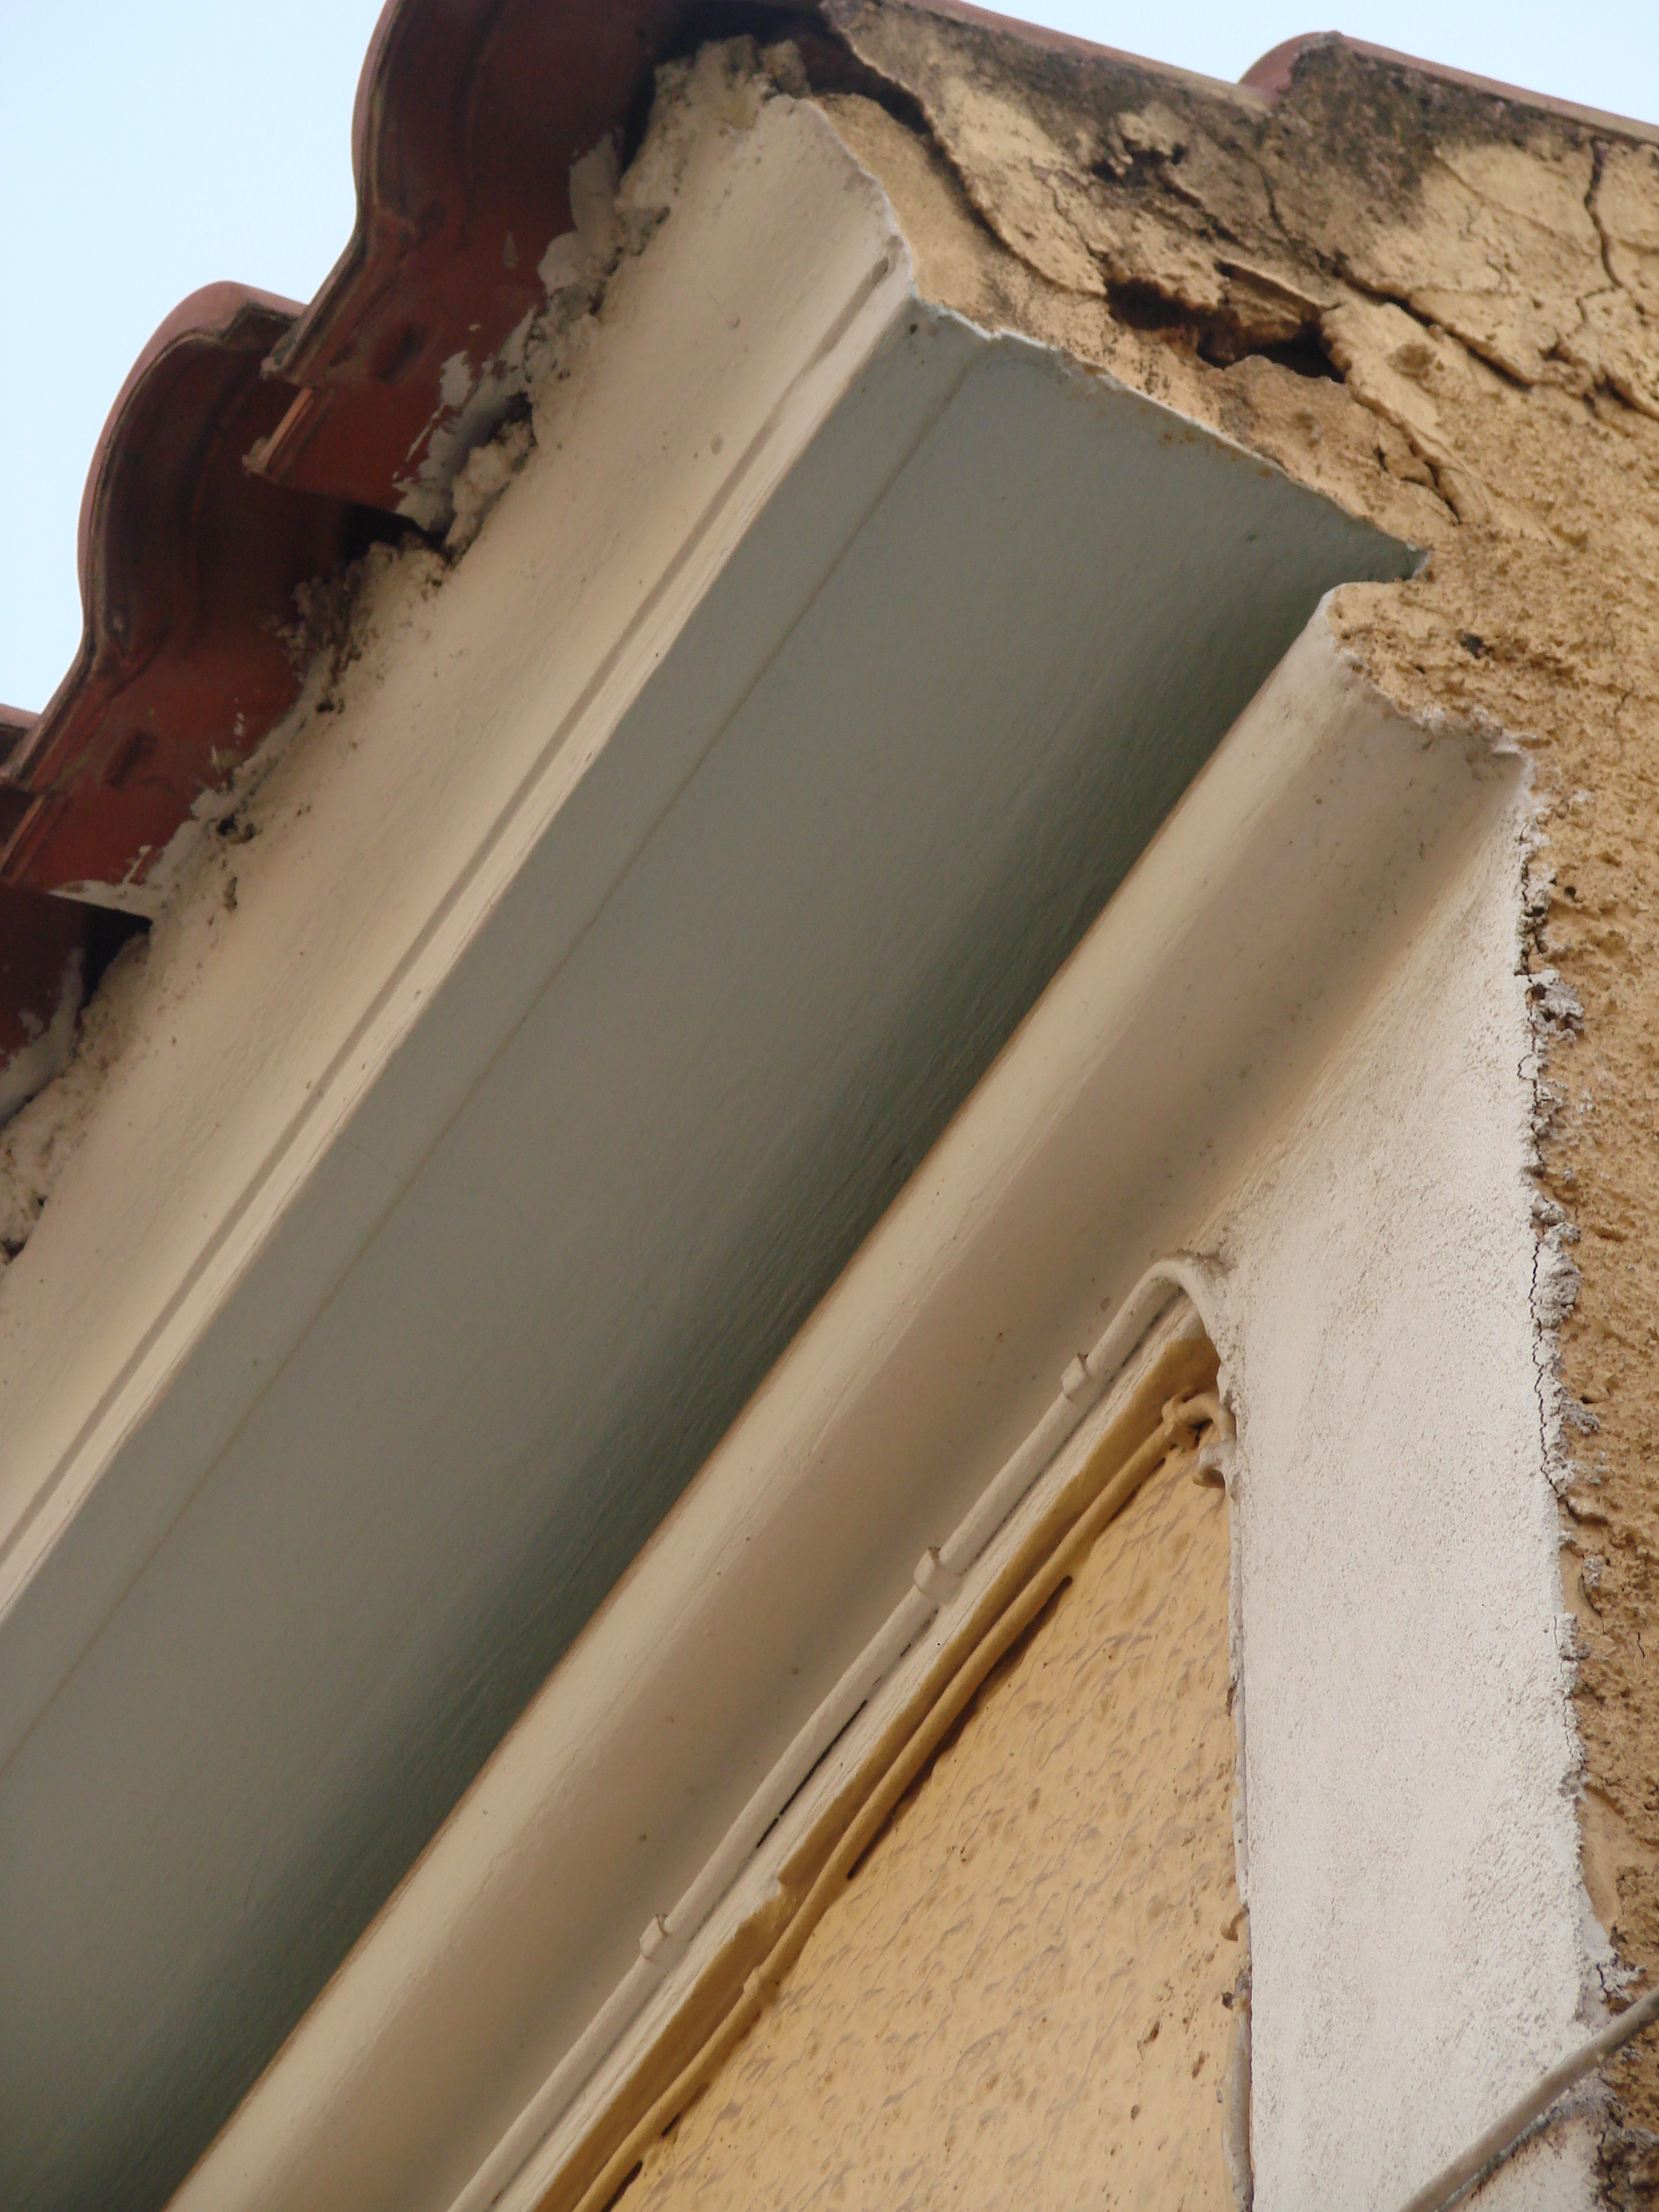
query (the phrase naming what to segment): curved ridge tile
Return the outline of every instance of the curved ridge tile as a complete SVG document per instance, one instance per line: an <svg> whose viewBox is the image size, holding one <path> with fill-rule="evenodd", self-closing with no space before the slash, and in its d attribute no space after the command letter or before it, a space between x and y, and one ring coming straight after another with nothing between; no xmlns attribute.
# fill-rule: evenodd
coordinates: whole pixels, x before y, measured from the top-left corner
<svg viewBox="0 0 1659 2212"><path fill-rule="evenodd" d="M347 551L349 509L341 501L302 497L248 475L241 459L252 441L274 428L284 396L260 376L260 362L292 323L294 304L240 286L221 283L192 294L161 325L130 373L98 442L82 501L79 552L84 633L75 660L47 708L13 745L0 805L0 880L144 910L144 878L195 801L251 753L297 695L298 676L281 633L296 584L336 567Z"/></svg>
<svg viewBox="0 0 1659 2212"><path fill-rule="evenodd" d="M273 349L267 373L301 387L275 431L249 459L266 479L395 511L445 410L446 366L465 356L449 386L487 361L545 296L537 270L550 243L572 228L569 165L623 124L667 36L690 9L680 0L390 0L373 38L356 97L353 150L359 203L352 240L319 293Z"/></svg>

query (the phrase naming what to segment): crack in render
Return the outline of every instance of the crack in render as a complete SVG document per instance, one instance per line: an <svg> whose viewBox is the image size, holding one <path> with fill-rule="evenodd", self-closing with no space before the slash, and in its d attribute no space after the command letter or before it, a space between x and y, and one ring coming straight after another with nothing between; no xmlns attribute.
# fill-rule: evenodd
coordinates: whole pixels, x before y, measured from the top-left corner
<svg viewBox="0 0 1659 2212"><path fill-rule="evenodd" d="M1480 342L1423 313L1407 295L1369 283L1354 273L1345 257L1340 257L1338 272L1342 281L1361 297L1398 308L1417 324L1430 337L1447 337L1488 368L1510 390L1523 395L1534 390L1536 380L1525 378L1488 349Z"/></svg>
<svg viewBox="0 0 1659 2212"><path fill-rule="evenodd" d="M1543 1346L1544 1330L1540 1317L1540 1273L1544 1239L1543 1233L1535 1231L1530 1277L1529 1308L1534 1325L1534 1395L1538 1413L1541 1458L1547 1475L1551 1450L1546 1376L1546 1356ZM1524 1066L1516 1072L1524 1077Z"/></svg>
<svg viewBox="0 0 1659 2212"><path fill-rule="evenodd" d="M1585 211L1596 234L1602 264L1610 289L1621 293L1625 288L1613 269L1611 259L1611 240L1600 216L1595 203L1603 177L1608 149L1605 141L1594 141L1591 179L1584 196ZM1583 314L1583 300L1578 302Z"/></svg>
<svg viewBox="0 0 1659 2212"><path fill-rule="evenodd" d="M769 30L770 39L793 39L809 87L815 95L854 94L872 100L921 143L949 173L972 221L999 246L1012 252L975 195L969 178L951 153L921 97L866 58L839 21L832 0L818 0L799 16L777 18ZM1030 269L1024 255L1015 254Z"/></svg>
<svg viewBox="0 0 1659 2212"><path fill-rule="evenodd" d="M1268 166L1258 155L1251 161L1251 166L1261 181L1273 227L1285 250L1293 255L1297 251L1280 211L1273 178Z"/></svg>
<svg viewBox="0 0 1659 2212"><path fill-rule="evenodd" d="M1345 386L1357 404L1365 408L1377 421L1388 422L1404 437L1412 452L1428 471L1432 481L1432 492L1456 526L1463 527L1464 518L1453 492L1444 479L1442 461L1425 449L1409 428L1389 416L1347 385L1345 379Z"/></svg>
<svg viewBox="0 0 1659 2212"><path fill-rule="evenodd" d="M1595 232L1606 284L1576 299L1582 327L1589 322L1586 308L1589 301L1614 295L1632 300L1631 291L1616 272L1612 261L1613 239L1602 222L1596 204L1609 151L1606 142L1594 141L1592 177L1583 199L1584 210ZM1651 395L1623 380L1604 363L1600 363L1591 376L1591 392L1608 394L1632 413L1651 419L1659 419L1659 411ZM1644 324L1649 320L1639 301L1631 301L1638 320Z"/></svg>

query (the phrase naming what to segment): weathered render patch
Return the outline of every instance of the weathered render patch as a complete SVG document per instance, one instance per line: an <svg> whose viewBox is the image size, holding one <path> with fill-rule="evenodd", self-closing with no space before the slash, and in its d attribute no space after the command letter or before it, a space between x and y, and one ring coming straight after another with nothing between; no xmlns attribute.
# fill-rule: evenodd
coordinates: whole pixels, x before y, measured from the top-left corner
<svg viewBox="0 0 1659 2212"><path fill-rule="evenodd" d="M1659 1967L1659 1686L1644 1643L1658 1632L1659 1249L1644 1231L1659 1202L1652 1139L1659 1035L1650 990L1659 872L1659 149L1327 44L1304 53L1281 102L1109 57L1037 48L994 29L865 0L840 0L830 11L867 80L823 76L825 111L895 202L927 291L991 328L1015 328L1068 349L1225 434L1431 552L1424 573L1403 586L1346 587L1332 611L1336 634L1402 709L1522 732L1535 769L1541 823L1522 957L1536 986L1538 1322L1545 1414L1559 1361L1560 1420L1552 1427L1567 1589L1582 1640L1574 1674L1586 1881L1626 1969ZM1650 2203L1659 2188L1659 2051L1650 2039L1617 2061L1600 2156L1613 2199Z"/></svg>

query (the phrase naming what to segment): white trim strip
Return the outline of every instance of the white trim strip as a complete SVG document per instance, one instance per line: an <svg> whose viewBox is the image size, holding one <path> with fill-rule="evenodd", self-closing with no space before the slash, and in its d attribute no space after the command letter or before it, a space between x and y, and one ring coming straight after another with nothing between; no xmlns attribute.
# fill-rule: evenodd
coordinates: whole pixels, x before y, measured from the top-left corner
<svg viewBox="0 0 1659 2212"><path fill-rule="evenodd" d="M1210 1295L1199 1262L1177 1257L1154 1264L1122 1304L1091 1352L1068 1367L1058 1395L945 1542L922 1560L945 1570L935 1599L913 1587L799 1732L672 1911L652 1921L641 1938L641 1955L453 2203L450 2212L532 2212L577 2143L688 1995L728 1931L754 1911L800 1831L926 1672L941 1642L940 1617L981 1595L1108 1425L1122 1398L1168 1344L1202 1328ZM805 1798L805 1786L843 1736L841 1753ZM1164 1330L1156 1324L1178 1302L1183 1308Z"/></svg>

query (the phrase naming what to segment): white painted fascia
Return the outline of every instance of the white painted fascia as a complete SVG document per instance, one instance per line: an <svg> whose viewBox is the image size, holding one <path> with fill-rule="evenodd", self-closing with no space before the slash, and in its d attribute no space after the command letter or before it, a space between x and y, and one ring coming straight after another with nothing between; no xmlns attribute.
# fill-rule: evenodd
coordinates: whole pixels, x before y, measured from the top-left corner
<svg viewBox="0 0 1659 2212"><path fill-rule="evenodd" d="M1321 614L1263 690L983 1083L180 2194L186 2212L270 2212L330 2203L447 2212L532 2200L557 2164L559 2100L548 2093L568 2049L557 1929L580 1911L585 1872L628 1848L620 1808L689 1681L761 1717L779 1616L864 1525L887 1532L867 1571L874 1586L902 1592L919 1550L941 1540L1049 1405L1064 1370L1158 1255L1231 1221L1235 1249L1187 1274L1244 1393L1267 1353L1294 1358L1297 1331L1344 1341L1340 1313L1305 1311L1251 1328L1232 1296L1232 1268L1271 1249L1271 1214L1244 1247L1252 1173L1296 1146L1301 1106L1379 1005L1426 925L1474 879L1498 884L1518 854L1521 763L1477 737L1425 734L1375 696L1335 650ZM1386 2070L1366 2091L1324 2089L1334 2124L1353 2100L1352 2153L1378 2205L1416 2178ZM1293 1837L1250 1822L1251 1893L1279 1881ZM1460 2026L1443 2012L1413 2022L1413 2083ZM1274 1450L1262 1428L1241 1448L1258 1499L1273 1479ZM1531 1997L1487 2029L1507 2051L1524 2051ZM1279 2203L1320 2203L1323 2179L1293 2164ZM896 1526L882 1505L901 1468L921 1512ZM1571 1920L1575 1875L1565 1866L1538 1909ZM1416 1377L1405 1400L1378 1413L1381 1429L1415 1405ZM1431 2132L1457 2136L1464 2113L1449 2106ZM1478 1910L1462 1941L1492 1941ZM1252 1940L1274 1958L1272 1920ZM1331 2002L1355 1994L1334 1973Z"/></svg>

